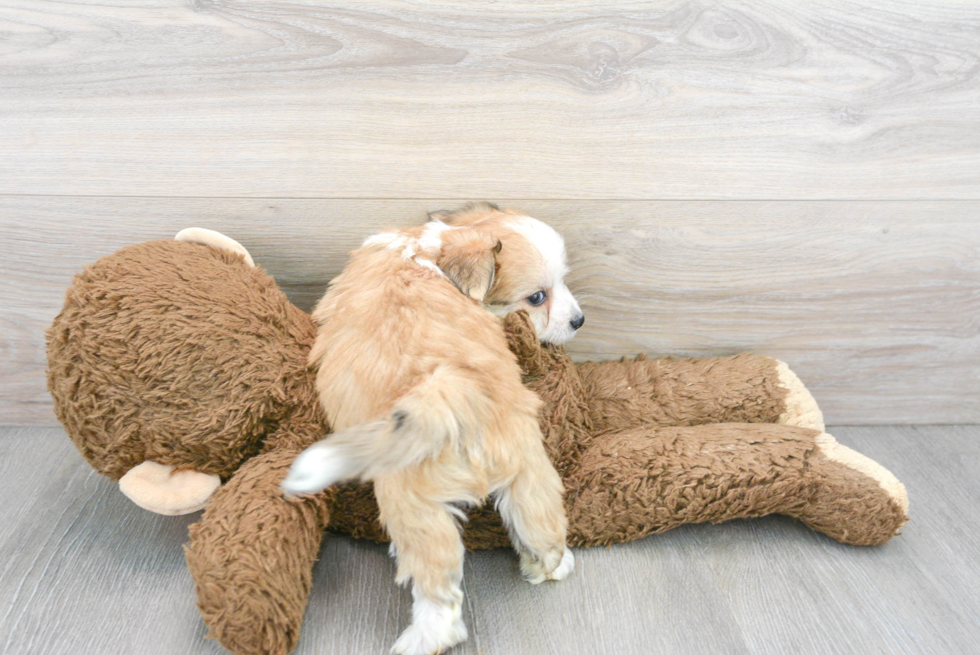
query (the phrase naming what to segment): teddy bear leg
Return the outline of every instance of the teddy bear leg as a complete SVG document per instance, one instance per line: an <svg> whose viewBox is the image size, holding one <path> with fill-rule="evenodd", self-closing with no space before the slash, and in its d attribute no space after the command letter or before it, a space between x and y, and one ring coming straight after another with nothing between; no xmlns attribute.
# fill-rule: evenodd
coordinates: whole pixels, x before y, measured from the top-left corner
<svg viewBox="0 0 980 655"><path fill-rule="evenodd" d="M775 359L776 365L776 371L780 387L785 390L786 394L783 401L784 407L776 422L782 424L813 429L823 432L825 428L823 416L813 396L798 377L785 362Z"/></svg>
<svg viewBox="0 0 980 655"><path fill-rule="evenodd" d="M299 499L286 499L279 487L299 449L263 453L251 459L214 495L201 520L189 529L190 540L185 549L188 566L197 588L199 610L211 633L228 650L239 655L285 655L293 650L298 640L312 580L312 569L319 553L323 532L328 522L333 499L332 490Z"/></svg>
<svg viewBox="0 0 980 655"><path fill-rule="evenodd" d="M589 362L578 365L588 404L596 424L594 432L623 429L652 423L661 426L713 423L779 423L823 430L823 418L812 396L788 366L770 357L748 354L729 357L648 359L644 356L617 361Z"/></svg>
<svg viewBox="0 0 980 655"><path fill-rule="evenodd" d="M119 487L123 494L141 508L163 515L180 515L192 513L203 509L221 484L220 476L189 470L174 470L173 466L160 464L153 461L145 461L131 469L119 479Z"/></svg>
<svg viewBox="0 0 980 655"><path fill-rule="evenodd" d="M844 543L859 545L874 545L883 543L897 533L907 519L908 499L904 485L888 470L873 460L839 443L830 434L822 433L815 437L816 448L809 458L807 475L812 479L811 488L813 492L809 502L799 508L795 516L811 527Z"/></svg>
<svg viewBox="0 0 980 655"><path fill-rule="evenodd" d="M242 255L247 264L253 268L255 265L253 259L246 249L237 241L217 231L196 227L183 229L175 235L175 240L180 241L204 244L219 249L228 251Z"/></svg>
<svg viewBox="0 0 980 655"><path fill-rule="evenodd" d="M698 426L632 429L599 437L583 454L578 469L566 480L570 543L574 545L596 545L627 541L689 523L718 522L732 519L779 514L789 515L844 543L865 545L882 544L897 533L906 519L907 499L901 483L881 465L837 443L830 435L792 426L765 424L711 424Z"/></svg>

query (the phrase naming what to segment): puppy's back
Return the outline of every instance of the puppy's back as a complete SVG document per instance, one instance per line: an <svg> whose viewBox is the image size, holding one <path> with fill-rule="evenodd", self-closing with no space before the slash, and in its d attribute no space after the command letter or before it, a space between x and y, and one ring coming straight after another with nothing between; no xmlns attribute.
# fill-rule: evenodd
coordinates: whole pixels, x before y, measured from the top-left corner
<svg viewBox="0 0 980 655"><path fill-rule="evenodd" d="M500 320L483 309L474 299L463 294L451 279L434 266L420 265L417 260L423 252L406 259L404 250L413 246L380 242L374 244L370 243L353 253L349 265L333 283L312 314L320 329L309 360L317 369L317 389L333 429L338 430L379 419L393 408L395 400L406 394L441 366L454 368L493 405L503 403L518 409L527 404L529 394L520 383L520 372L513 355L509 352ZM431 258L421 260L435 263L438 254L433 252Z"/></svg>

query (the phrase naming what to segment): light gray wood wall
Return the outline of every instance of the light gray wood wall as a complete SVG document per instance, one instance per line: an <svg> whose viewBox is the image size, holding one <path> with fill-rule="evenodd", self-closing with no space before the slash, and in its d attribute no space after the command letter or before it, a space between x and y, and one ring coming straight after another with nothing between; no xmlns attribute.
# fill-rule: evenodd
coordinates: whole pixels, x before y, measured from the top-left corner
<svg viewBox="0 0 980 655"><path fill-rule="evenodd" d="M843 198L974 199L979 197L980 97L978 79L980 5L956 0L781 2L597 2L578 0L505 3L357 1L340 3L256 1L50 2L3 0L0 18L8 27L0 70L3 129L0 193L385 198L667 198L810 199Z"/></svg>
<svg viewBox="0 0 980 655"><path fill-rule="evenodd" d="M836 202L700 202L547 201L525 200L514 204L555 225L566 237L572 271L568 281L586 313L586 325L569 347L578 359L605 359L633 353L709 355L754 351L785 359L811 388L832 423L980 422L980 228L980 206L970 201ZM0 230L12 245L2 267L8 358L0 377L0 390L7 399L0 422L49 423L54 420L43 382L43 331L57 312L72 274L84 265L127 244L154 238L168 238L184 227L203 224L238 238L301 307L308 310L365 235L388 225L412 225L424 220L425 212L457 201L363 201L0 197Z"/></svg>
<svg viewBox="0 0 980 655"><path fill-rule="evenodd" d="M979 422L980 403L980 5L953 1L777 3L619 2L467 3L179 2L125 3L0 0L0 313L0 423L54 423L43 381L43 330L56 313L73 271L118 247L197 225L219 229L242 241L302 308L309 308L352 246L381 226L415 224L427 210L485 198L516 206L553 223L566 235L574 271L571 281L587 313L587 325L571 347L580 360L638 353L706 355L752 350L785 358L811 387L832 423Z"/></svg>

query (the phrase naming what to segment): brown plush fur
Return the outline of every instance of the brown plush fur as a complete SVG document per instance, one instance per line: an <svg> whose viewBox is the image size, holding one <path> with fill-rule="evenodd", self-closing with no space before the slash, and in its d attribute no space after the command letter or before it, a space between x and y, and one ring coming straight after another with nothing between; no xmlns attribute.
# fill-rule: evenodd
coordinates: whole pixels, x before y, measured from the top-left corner
<svg viewBox="0 0 980 655"><path fill-rule="evenodd" d="M240 257L198 245L161 241L128 246L76 276L66 296L65 307L48 333L48 382L58 416L80 451L96 469L115 480L146 459L229 478L244 461L258 453L276 426L302 405L295 392L309 382L304 361L315 331L307 315L288 302L271 277L259 269L243 266Z"/></svg>
<svg viewBox="0 0 980 655"><path fill-rule="evenodd" d="M195 244L161 241L131 246L97 262L77 277L48 336L49 384L59 418L83 455L95 468L114 479L146 459L221 475L229 481L214 495L200 522L192 526L186 559L197 586L200 610L214 637L235 654L288 653L296 645L323 529L383 541L370 486L342 485L300 502L287 500L277 488L294 456L329 430L317 403L312 374L304 365L316 332L309 316L293 307L263 271L246 267L241 258ZM575 365L561 348L541 347L525 315L510 315L505 323L510 347L517 356L527 386L542 398L541 425L548 452L565 483L570 544L588 546L631 540L683 524L776 513L790 515L842 542L867 545L884 543L902 527L906 512L871 478L824 456L816 444L817 431L774 424L784 407L785 391L779 387L775 359L750 355L708 359L638 359ZM487 507L471 513L464 538L471 549L509 544L498 515Z"/></svg>

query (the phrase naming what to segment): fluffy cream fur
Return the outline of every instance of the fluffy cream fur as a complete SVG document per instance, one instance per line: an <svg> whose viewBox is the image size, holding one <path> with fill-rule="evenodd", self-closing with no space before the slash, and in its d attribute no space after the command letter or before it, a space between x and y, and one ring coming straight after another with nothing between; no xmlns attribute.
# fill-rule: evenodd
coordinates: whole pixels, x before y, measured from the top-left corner
<svg viewBox="0 0 980 655"><path fill-rule="evenodd" d="M819 430L823 432L825 428L822 413L812 395L799 378L789 367L785 362L777 360L777 373L780 386L788 391L784 402L786 409L780 414L777 423Z"/></svg>
<svg viewBox="0 0 980 655"><path fill-rule="evenodd" d="M564 279L568 271L564 241L555 230L541 221L510 209L503 209L488 203L475 203L455 212L435 212L430 216L450 225L473 227L493 236L502 242L503 247L497 259L499 264L498 279L485 300L485 304L489 310L501 317L521 309L527 311L536 330L539 339L548 343L561 344L571 339L585 319L577 302L565 284ZM538 292L543 293L544 301L540 304L531 304L530 299Z"/></svg>
<svg viewBox="0 0 980 655"><path fill-rule="evenodd" d="M528 581L560 580L572 571L575 560L565 545L566 527L561 481L545 451L537 417L540 400L522 384L520 368L508 347L501 320L486 307L517 292L514 302L543 288L553 291L563 284L564 258L558 237L527 218L487 209L487 224L434 220L421 227L383 233L367 239L312 313L319 329L309 360L317 370L317 392L335 433L297 457L282 487L289 493L309 493L346 479L373 480L381 520L392 540L398 563L397 583L413 582L413 621L392 650L403 655L425 655L449 647L467 637L460 615L463 554L456 504L477 505L494 494ZM567 340L575 330L553 327L555 319L567 324L578 309L570 293L549 307L538 307L543 335Z"/></svg>

